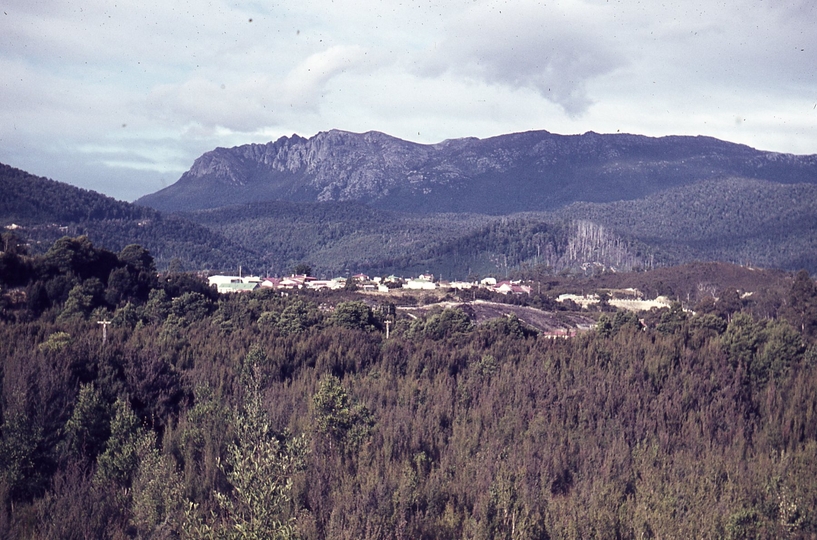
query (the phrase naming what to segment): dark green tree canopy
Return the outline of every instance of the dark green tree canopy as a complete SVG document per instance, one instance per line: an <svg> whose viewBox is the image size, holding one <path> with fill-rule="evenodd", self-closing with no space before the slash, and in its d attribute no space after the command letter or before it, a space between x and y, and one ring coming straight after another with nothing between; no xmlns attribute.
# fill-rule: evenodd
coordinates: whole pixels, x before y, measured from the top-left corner
<svg viewBox="0 0 817 540"><path fill-rule="evenodd" d="M299 275L312 276L313 268L309 264L305 263L300 263L294 267L293 272L295 275Z"/></svg>
<svg viewBox="0 0 817 540"><path fill-rule="evenodd" d="M138 272L143 272L156 273L156 267L152 256L148 250L137 244L131 244L123 248L119 255L119 260L128 265Z"/></svg>
<svg viewBox="0 0 817 540"><path fill-rule="evenodd" d="M372 309L362 301L340 302L335 308L332 318L334 323L340 326L351 329L369 330L374 328L376 321Z"/></svg>

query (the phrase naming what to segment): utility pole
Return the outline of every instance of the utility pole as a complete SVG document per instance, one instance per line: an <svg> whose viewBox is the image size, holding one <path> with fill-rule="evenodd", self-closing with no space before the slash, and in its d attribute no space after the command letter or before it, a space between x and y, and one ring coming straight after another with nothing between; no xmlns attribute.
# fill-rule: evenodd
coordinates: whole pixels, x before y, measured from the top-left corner
<svg viewBox="0 0 817 540"><path fill-rule="evenodd" d="M104 345L106 344L107 336L107 326L112 323L111 322L107 320L102 320L104 321L97 321L97 324L101 324L103 329L103 340L102 344Z"/></svg>
<svg viewBox="0 0 817 540"><path fill-rule="evenodd" d="M386 329L386 339L389 339L389 333L390 325L392 321L388 320L385 321Z"/></svg>

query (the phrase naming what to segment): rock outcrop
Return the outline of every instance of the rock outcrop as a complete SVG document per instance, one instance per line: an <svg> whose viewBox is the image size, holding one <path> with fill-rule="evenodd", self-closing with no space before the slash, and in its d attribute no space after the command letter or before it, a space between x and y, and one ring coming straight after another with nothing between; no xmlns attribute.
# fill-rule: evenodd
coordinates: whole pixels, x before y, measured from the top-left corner
<svg viewBox="0 0 817 540"><path fill-rule="evenodd" d="M430 145L409 142L377 132L355 133L333 130L305 138L295 135L264 144L250 144L228 149L218 148L201 156L176 184L140 199L137 203L166 211L196 210L240 203L272 200L305 201L359 201L384 209L418 212L475 212L499 214L553 209L576 201L605 202L640 198L664 189L715 178L744 177L787 183L817 183L817 156L798 156L765 152L711 138L674 136L657 138L624 134L601 135L593 132L566 136L539 131L511 134L485 139L456 139Z"/></svg>

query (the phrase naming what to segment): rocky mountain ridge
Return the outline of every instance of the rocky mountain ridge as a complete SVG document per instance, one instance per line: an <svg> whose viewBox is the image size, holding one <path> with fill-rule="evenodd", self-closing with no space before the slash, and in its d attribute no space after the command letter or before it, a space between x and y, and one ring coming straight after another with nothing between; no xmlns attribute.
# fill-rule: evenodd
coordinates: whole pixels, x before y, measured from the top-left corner
<svg viewBox="0 0 817 540"><path fill-rule="evenodd" d="M410 142L374 131L361 134L332 130L307 138L295 135L264 144L251 144L230 148L218 148L201 156L176 184L140 199L137 203L166 211L192 210L266 200L284 200L296 202L359 201L381 208L421 212L476 212L497 214L554 209L577 201L596 202L635 199L669 188L715 178L744 177L787 183L817 183L817 155L799 156L762 151L708 137L671 136L656 138L626 134L557 135L546 131L533 131L480 139L472 138L449 140L429 145Z"/></svg>

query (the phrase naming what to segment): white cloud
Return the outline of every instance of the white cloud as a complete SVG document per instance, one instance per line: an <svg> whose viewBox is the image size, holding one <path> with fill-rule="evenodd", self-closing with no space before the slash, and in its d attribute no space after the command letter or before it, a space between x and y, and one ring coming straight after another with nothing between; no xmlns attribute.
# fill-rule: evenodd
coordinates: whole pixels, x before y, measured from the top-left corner
<svg viewBox="0 0 817 540"><path fill-rule="evenodd" d="M366 52L360 47L345 47L335 46L307 57L286 75L277 78L272 74L261 73L248 75L228 72L223 73L222 82L197 76L179 84L160 85L153 89L146 100L146 108L160 115L164 122L171 125L183 124L192 119L205 128L223 127L231 131L250 133L262 128L278 124L282 116L288 115L292 112L317 111L328 82L337 75L355 70Z"/></svg>
<svg viewBox="0 0 817 540"><path fill-rule="evenodd" d="M326 85L334 76L351 71L359 65L367 53L363 48L356 46L343 47L338 45L311 55L287 75L281 86L281 102L302 108L314 109L318 107L322 92L326 90Z"/></svg>
<svg viewBox="0 0 817 540"><path fill-rule="evenodd" d="M465 136L488 136L531 128L566 133L625 131L652 135L705 134L777 151L817 153L817 4L804 0L700 0L649 2L642 0L401 0L279 1L236 5L225 0L145 1L126 5L117 0L6 0L0 22L0 161L82 185L104 186L109 193L131 195L174 180L198 155L212 148L266 140L295 132L306 136L335 127L357 131L377 130L424 143Z"/></svg>

